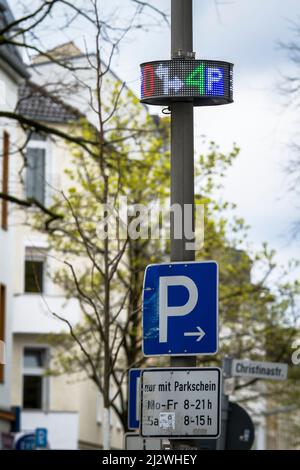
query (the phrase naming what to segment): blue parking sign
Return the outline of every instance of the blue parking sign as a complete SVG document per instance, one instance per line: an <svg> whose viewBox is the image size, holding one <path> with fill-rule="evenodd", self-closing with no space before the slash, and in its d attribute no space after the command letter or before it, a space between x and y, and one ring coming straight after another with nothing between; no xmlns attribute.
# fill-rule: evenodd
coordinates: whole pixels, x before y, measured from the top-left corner
<svg viewBox="0 0 300 470"><path fill-rule="evenodd" d="M145 356L168 355L187 355L216 354L218 349L218 264L214 261L205 261L203 262L179 262L149 265L145 272L143 294L143 351Z"/></svg>

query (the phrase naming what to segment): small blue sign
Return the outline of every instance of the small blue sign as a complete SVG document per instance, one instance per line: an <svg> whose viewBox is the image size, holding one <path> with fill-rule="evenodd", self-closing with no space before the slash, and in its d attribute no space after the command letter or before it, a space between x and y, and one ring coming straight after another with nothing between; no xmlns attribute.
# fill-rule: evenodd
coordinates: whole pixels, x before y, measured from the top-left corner
<svg viewBox="0 0 300 470"><path fill-rule="evenodd" d="M143 297L143 351L145 356L168 355L182 355L215 354L218 349L218 264L214 261L206 261L202 262L181 262L150 265L146 268L144 280Z"/></svg>
<svg viewBox="0 0 300 470"><path fill-rule="evenodd" d="M35 432L35 443L37 448L46 448L47 446L47 429L45 428L37 428Z"/></svg>
<svg viewBox="0 0 300 470"><path fill-rule="evenodd" d="M139 382L140 382L141 369L129 369L128 386L128 429L138 429L140 424L139 419L139 405L138 401L140 392Z"/></svg>
<svg viewBox="0 0 300 470"><path fill-rule="evenodd" d="M218 96L223 96L224 94L224 69L221 67L207 67L205 70L205 92L207 95Z"/></svg>

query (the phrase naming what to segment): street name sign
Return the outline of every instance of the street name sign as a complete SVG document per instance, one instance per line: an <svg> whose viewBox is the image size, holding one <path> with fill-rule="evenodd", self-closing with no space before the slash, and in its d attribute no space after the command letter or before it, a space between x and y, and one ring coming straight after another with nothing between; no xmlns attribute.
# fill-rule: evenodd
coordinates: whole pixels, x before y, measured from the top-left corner
<svg viewBox="0 0 300 470"><path fill-rule="evenodd" d="M142 437L155 437L177 439L202 437L216 439L220 433L220 407L221 373L220 368L159 368L155 369L143 369L141 376L141 423L140 432Z"/></svg>
<svg viewBox="0 0 300 470"><path fill-rule="evenodd" d="M218 264L214 261L207 261L203 262L182 262L155 264L147 266L144 279L143 296L143 352L145 356L215 354L218 349Z"/></svg>
<svg viewBox="0 0 300 470"><path fill-rule="evenodd" d="M144 438L139 435L140 434L134 433L126 433L125 436L125 450L161 450L162 448L162 440L157 438Z"/></svg>
<svg viewBox="0 0 300 470"><path fill-rule="evenodd" d="M140 400L140 381L141 369L134 368L129 370L128 379L128 429L139 429L139 416L140 406L139 408Z"/></svg>
<svg viewBox="0 0 300 470"><path fill-rule="evenodd" d="M243 360L233 359L232 364L232 376L249 377L265 379L276 380L286 380L288 371L288 365L281 363L262 362Z"/></svg>

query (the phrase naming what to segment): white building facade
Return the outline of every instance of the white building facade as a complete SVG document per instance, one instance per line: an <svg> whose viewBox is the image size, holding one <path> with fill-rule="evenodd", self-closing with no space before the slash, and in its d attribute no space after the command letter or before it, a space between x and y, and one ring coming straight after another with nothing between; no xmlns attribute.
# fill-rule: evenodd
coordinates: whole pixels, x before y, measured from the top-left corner
<svg viewBox="0 0 300 470"><path fill-rule="evenodd" d="M11 407L12 357L12 330L13 308L13 277L14 239L15 233L10 210L11 206L3 198L0 202L0 430L4 435L10 431L15 419L15 415ZM13 46L4 44L0 48L0 111L13 112L18 100L18 87L29 75L19 53ZM14 121L0 117L0 192L7 194L12 191L15 183L13 176L15 169L15 161L12 155L16 147L17 127ZM6 0L0 0L0 29L11 22L13 18Z"/></svg>
<svg viewBox="0 0 300 470"><path fill-rule="evenodd" d="M59 267L59 262L51 257L45 235L32 229L30 218L39 212L33 207L23 209L16 204L11 206L10 219L15 231L7 237L10 245L10 272L6 270L7 280L10 284L11 312L10 332L6 336L10 338L11 352L9 359L10 371L7 405L20 409L20 436L34 433L37 428L47 428L49 448L54 449L101 449L103 440L102 401L98 391L93 383L85 378L72 375L48 375L47 371L52 368L52 360L55 355L55 347L49 339L49 335L58 335L63 332L68 332L68 326L53 316L51 312L57 312L73 325L80 321L81 314L79 306L75 298L67 299L62 289L51 280L51 276ZM36 132L32 133L26 146L26 156L27 164L24 168L24 158L19 153L15 157L14 168L10 168L10 175L15 182L14 195L23 200L33 198L46 206L50 206L53 195L70 183L64 172L71 164L72 157L70 147L58 138L51 138ZM19 113L42 124L67 132L69 124L77 121L80 115L79 111L48 93L40 93L37 87L31 83L19 87L19 105L17 109ZM111 448L122 448L123 442L122 428L116 416L112 415L111 422ZM45 70L45 77L49 78L51 64L43 63L37 66L31 75L42 77ZM25 141L23 130L17 129L16 141L20 146ZM73 60L83 60L81 55L72 45ZM41 70L35 75L37 67ZM8 254L8 247L3 251ZM19 177L21 170L22 182Z"/></svg>

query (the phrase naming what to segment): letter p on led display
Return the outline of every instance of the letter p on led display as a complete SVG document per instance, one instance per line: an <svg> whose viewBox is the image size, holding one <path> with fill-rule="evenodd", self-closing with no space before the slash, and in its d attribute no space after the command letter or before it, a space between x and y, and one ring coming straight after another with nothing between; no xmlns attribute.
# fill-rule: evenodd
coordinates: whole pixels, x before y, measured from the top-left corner
<svg viewBox="0 0 300 470"><path fill-rule="evenodd" d="M168 105L173 102L180 101L189 101L193 102L194 106L206 106L226 104L233 102L233 64L221 61L199 60L173 59L174 60L156 61L141 64L141 102L156 105Z"/></svg>

